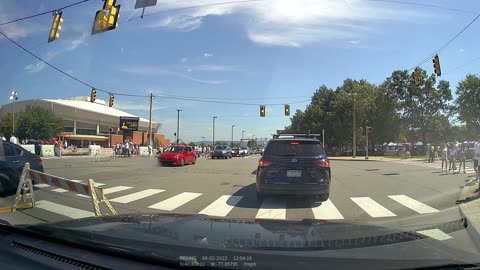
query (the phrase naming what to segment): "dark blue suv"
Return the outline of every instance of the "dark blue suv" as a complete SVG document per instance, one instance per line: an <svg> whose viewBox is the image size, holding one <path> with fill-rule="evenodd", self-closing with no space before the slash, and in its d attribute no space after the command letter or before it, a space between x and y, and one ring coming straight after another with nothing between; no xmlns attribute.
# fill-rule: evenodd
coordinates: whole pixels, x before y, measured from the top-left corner
<svg viewBox="0 0 480 270"><path fill-rule="evenodd" d="M256 174L256 190L257 198L261 199L266 195L296 195L313 196L321 201L325 201L329 198L331 178L330 162L316 134L283 134L279 135L275 135L273 139L268 142L263 155L259 162Z"/></svg>

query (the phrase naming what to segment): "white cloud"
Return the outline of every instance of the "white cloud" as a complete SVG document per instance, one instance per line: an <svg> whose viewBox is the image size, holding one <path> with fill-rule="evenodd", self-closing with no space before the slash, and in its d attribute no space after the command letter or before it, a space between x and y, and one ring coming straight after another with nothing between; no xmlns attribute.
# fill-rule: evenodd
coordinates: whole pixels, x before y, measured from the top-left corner
<svg viewBox="0 0 480 270"><path fill-rule="evenodd" d="M350 40L349 43L353 45L356 45L360 43L360 41L358 40Z"/></svg>
<svg viewBox="0 0 480 270"><path fill-rule="evenodd" d="M38 61L38 62L26 65L24 68L24 70L25 70L32 73L36 73L41 71L47 66L44 62ZM61 53L58 51L50 51L52 52L48 52L44 57L41 58L48 62L57 56L57 55Z"/></svg>
<svg viewBox="0 0 480 270"><path fill-rule="evenodd" d="M68 42L65 48L67 50L65 51L70 51L74 50L80 46L81 45L88 45L88 43L86 41L90 38L91 34L87 32L83 32L75 38L68 41Z"/></svg>
<svg viewBox="0 0 480 270"><path fill-rule="evenodd" d="M466 51L462 48L461 48L459 49L458 50L459 53L463 53Z"/></svg>
<svg viewBox="0 0 480 270"><path fill-rule="evenodd" d="M204 84L223 84L227 82L226 80L206 80L193 77L183 73L171 70L160 68L153 66L136 66L132 65L128 67L120 68L120 71L126 72L131 74L146 75L171 75L192 81Z"/></svg>
<svg viewBox="0 0 480 270"><path fill-rule="evenodd" d="M218 65L210 64L208 65L201 65L193 66L188 69L191 71L233 71L238 71L239 69L238 67L225 65Z"/></svg>
<svg viewBox="0 0 480 270"><path fill-rule="evenodd" d="M125 51L126 50L122 47L121 49L120 47L120 53L123 55Z"/></svg>
<svg viewBox="0 0 480 270"><path fill-rule="evenodd" d="M191 68L187 68L187 72L192 72L192 69Z"/></svg>
<svg viewBox="0 0 480 270"><path fill-rule="evenodd" d="M244 21L247 35L253 42L264 45L299 47L317 42L335 40L356 41L359 37L364 37L371 28L365 26L385 21L415 21L420 18L430 17L423 11L414 10L409 7L362 0L277 0L273 1L266 1L212 6L200 8L184 10L169 14L168 17L161 16L155 21L145 27L159 27L182 31L191 31L200 27L204 19L209 16L223 16L231 14L245 15L248 19ZM193 5L188 1L164 0L162 4L148 9L148 13L184 8ZM194 5L212 4L212 1L198 0Z"/></svg>
<svg viewBox="0 0 480 270"><path fill-rule="evenodd" d="M188 58L186 57L182 57L184 58L181 58L180 62L181 60L181 63L184 63L188 61Z"/></svg>
<svg viewBox="0 0 480 270"><path fill-rule="evenodd" d="M206 58L212 57L214 55L210 53L205 53L202 55Z"/></svg>
<svg viewBox="0 0 480 270"><path fill-rule="evenodd" d="M144 111L149 111L149 104L148 102L140 103L132 103L130 102L126 103L122 103L116 102L114 106L118 109L121 110L125 110ZM156 105L154 106L152 106L152 110L158 110L166 108L164 107Z"/></svg>

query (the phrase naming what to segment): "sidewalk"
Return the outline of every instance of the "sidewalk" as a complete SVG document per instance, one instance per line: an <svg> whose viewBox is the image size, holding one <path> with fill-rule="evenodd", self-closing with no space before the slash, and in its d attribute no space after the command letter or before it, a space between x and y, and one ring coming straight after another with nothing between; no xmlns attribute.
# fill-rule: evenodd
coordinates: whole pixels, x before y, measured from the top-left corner
<svg viewBox="0 0 480 270"><path fill-rule="evenodd" d="M475 178L471 178L465 185L462 190L459 199L457 200L457 204L460 204L459 207L460 214L467 219L467 232L480 249L480 200L478 200L480 196L478 188L479 188L479 183L475 181Z"/></svg>
<svg viewBox="0 0 480 270"><path fill-rule="evenodd" d="M420 158L415 158L407 159L399 157L376 156L369 156L368 159L365 159L365 156L356 156L358 157L354 158L351 156L342 156L340 157L329 157L330 160L349 161L419 161L424 160L424 157Z"/></svg>

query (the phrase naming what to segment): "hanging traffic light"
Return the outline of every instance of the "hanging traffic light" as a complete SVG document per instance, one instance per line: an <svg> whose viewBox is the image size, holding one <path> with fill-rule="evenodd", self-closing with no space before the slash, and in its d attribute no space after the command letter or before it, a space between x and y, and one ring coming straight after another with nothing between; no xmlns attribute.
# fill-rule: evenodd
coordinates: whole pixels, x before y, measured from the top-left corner
<svg viewBox="0 0 480 270"><path fill-rule="evenodd" d="M118 20L120 16L119 13L121 5L115 5L116 0L106 0L104 3L103 9L96 12L94 22L91 35L107 31L112 30L118 27Z"/></svg>
<svg viewBox="0 0 480 270"><path fill-rule="evenodd" d="M61 18L62 14L62 12L61 11L57 11L54 15L54 17L51 28L48 40L48 44L49 43L59 38L60 34L59 33L61 30L61 26L63 23L63 19Z"/></svg>
<svg viewBox="0 0 480 270"><path fill-rule="evenodd" d="M420 80L419 75L420 77L420 71L418 67L416 68L415 69L413 75L414 77L415 85L418 86L420 85Z"/></svg>
<svg viewBox="0 0 480 270"><path fill-rule="evenodd" d="M93 87L91 91L90 102L91 102L93 103L96 99L96 91Z"/></svg>
<svg viewBox="0 0 480 270"><path fill-rule="evenodd" d="M112 107L114 104L114 96L115 95L111 94L109 100L109 107Z"/></svg>
<svg viewBox="0 0 480 270"><path fill-rule="evenodd" d="M432 61L433 61L433 63L434 71L437 76L441 76L441 71L439 59L438 55L435 55L435 56Z"/></svg>
<svg viewBox="0 0 480 270"><path fill-rule="evenodd" d="M287 103L284 107L284 110L285 116L289 116L290 114L290 107Z"/></svg>
<svg viewBox="0 0 480 270"><path fill-rule="evenodd" d="M261 117L265 117L265 107L266 106L262 105L260 107L260 115Z"/></svg>

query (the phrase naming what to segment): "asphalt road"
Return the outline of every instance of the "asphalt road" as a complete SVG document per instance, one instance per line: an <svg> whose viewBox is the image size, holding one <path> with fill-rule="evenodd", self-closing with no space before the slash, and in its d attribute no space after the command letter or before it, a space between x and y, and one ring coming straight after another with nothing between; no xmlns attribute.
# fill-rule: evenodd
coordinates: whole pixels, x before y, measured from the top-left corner
<svg viewBox="0 0 480 270"><path fill-rule="evenodd" d="M196 164L183 167L161 167L155 158L122 158L114 160L97 160L89 158L44 159L45 172L70 179L85 181L91 178L103 188L107 198L119 213L164 212L188 214L201 213L217 217L249 219L273 219L292 220L313 219L380 224L389 223L409 222L413 220L430 221L435 218L452 219L459 217L456 201L464 184L473 174L470 168L467 174L447 174L440 171L440 164L429 164L422 161L379 162L371 161L332 161L332 183L329 201L322 203L316 202L309 198L281 197L270 197L258 202L255 193L255 171L259 157L255 155L244 158L235 158L227 160L215 160L200 158ZM35 188L37 207L33 209L23 209L16 213L0 213L0 217L15 223L34 223L46 221L58 221L85 217L94 215L91 201L74 193L51 186L40 185ZM9 197L1 199L2 205L9 205L14 198Z"/></svg>

